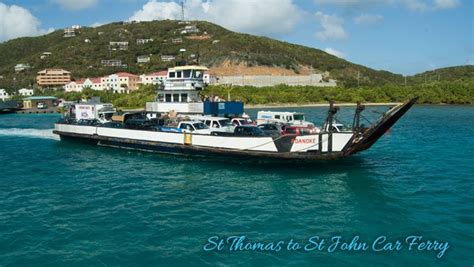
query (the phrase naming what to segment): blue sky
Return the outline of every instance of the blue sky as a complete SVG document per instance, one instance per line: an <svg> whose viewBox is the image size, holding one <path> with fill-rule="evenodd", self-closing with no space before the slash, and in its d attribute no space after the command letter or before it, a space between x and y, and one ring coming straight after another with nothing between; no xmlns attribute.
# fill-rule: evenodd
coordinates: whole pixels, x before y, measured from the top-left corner
<svg viewBox="0 0 474 267"><path fill-rule="evenodd" d="M377 69L382 69L402 74L409 75L436 68L458 65L474 64L474 8L472 0L280 0L186 0L186 15L191 19L209 20L236 31L267 36L281 40L321 49L356 63ZM25 0L14 1L8 0L0 0L0 42L20 36L32 36L46 33L52 29L62 28L75 24L90 26L99 24L132 19L138 20L171 19L180 17L180 9L177 2L166 0L47 0L43 1Z"/></svg>

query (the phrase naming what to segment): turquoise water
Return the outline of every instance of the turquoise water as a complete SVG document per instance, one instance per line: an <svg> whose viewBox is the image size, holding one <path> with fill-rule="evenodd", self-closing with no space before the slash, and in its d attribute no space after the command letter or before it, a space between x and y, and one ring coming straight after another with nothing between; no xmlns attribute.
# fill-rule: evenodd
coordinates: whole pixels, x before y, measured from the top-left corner
<svg viewBox="0 0 474 267"><path fill-rule="evenodd" d="M58 115L1 115L0 123L0 266L84 266L233 265L276 265L289 264L313 266L380 266L421 265L472 266L474 262L474 196L473 180L474 166L474 106L416 106L385 136L370 150L347 159L301 166L296 165L187 158L104 148L68 142L60 142L50 131ZM251 242L285 242L280 251L230 251L229 243L221 250L203 251L210 237L244 236ZM370 246L380 236L386 236L390 241L402 240L403 249L390 251L358 250L327 250L334 235L349 243L355 235ZM449 247L439 259L438 251L408 249L405 238L412 235L423 236L423 240L448 242ZM313 236L324 238L328 245L320 251L287 250L286 245L290 239L304 245ZM311 120L320 123L326 112L325 108L295 109L306 112ZM343 120L350 121L349 112L344 109L341 113ZM366 116L373 120L377 114L368 109Z"/></svg>

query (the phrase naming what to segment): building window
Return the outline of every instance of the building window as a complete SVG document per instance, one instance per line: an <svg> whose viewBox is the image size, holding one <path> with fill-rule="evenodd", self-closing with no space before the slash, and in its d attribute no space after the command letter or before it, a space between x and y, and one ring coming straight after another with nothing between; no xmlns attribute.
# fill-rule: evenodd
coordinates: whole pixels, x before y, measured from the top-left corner
<svg viewBox="0 0 474 267"><path fill-rule="evenodd" d="M173 102L179 102L179 94L173 94Z"/></svg>
<svg viewBox="0 0 474 267"><path fill-rule="evenodd" d="M165 102L172 102L172 95L170 94L166 94L165 97Z"/></svg>

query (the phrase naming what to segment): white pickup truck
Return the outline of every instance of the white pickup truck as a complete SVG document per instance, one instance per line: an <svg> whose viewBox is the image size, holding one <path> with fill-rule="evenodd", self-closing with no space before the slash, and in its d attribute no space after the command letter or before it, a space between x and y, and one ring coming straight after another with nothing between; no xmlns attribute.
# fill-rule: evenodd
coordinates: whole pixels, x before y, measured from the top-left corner
<svg viewBox="0 0 474 267"><path fill-rule="evenodd" d="M203 134L211 134L212 131L207 125L200 121L182 121L179 123L177 128L182 132L194 133Z"/></svg>
<svg viewBox="0 0 474 267"><path fill-rule="evenodd" d="M233 133L235 128L235 126L231 123L230 119L223 117L200 116L190 116L191 119L196 121L200 121L207 125L213 132L224 132Z"/></svg>

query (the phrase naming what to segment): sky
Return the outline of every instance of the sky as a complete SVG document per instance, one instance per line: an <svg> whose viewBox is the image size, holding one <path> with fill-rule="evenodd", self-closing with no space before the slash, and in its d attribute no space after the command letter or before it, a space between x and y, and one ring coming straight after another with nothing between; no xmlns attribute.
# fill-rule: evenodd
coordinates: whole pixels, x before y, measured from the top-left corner
<svg viewBox="0 0 474 267"><path fill-rule="evenodd" d="M459 65L474 64L474 0L185 0L185 18L211 21L234 31L265 36L288 42L317 48L352 62L373 68L408 75L438 68ZM24 36L36 36L73 25L96 26L112 22L134 20L144 21L168 19L179 19L181 15L180 1L160 0L0 0L0 42Z"/></svg>

